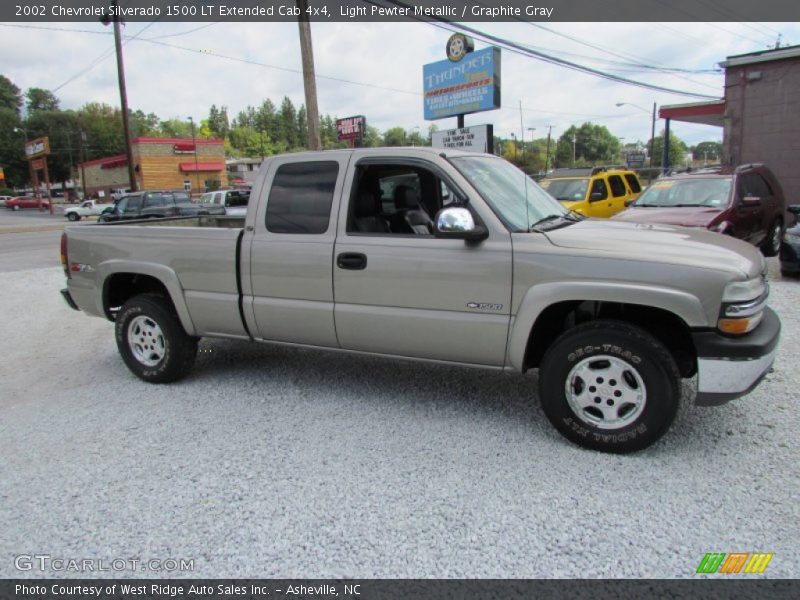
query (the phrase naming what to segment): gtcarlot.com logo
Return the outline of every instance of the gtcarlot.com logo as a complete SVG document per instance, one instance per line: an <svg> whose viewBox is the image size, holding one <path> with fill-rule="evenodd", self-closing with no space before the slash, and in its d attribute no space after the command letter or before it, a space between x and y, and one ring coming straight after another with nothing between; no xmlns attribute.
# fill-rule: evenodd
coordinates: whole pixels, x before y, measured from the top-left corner
<svg viewBox="0 0 800 600"><path fill-rule="evenodd" d="M164 559L156 558L143 559L137 558L91 558L57 557L47 554L24 554L15 556L14 561L15 568L20 571L43 571L87 573L96 572L109 572L140 571L161 572L194 571L194 559L176 558L168 558Z"/></svg>
<svg viewBox="0 0 800 600"><path fill-rule="evenodd" d="M697 568L696 573L711 574L715 573L720 574L737 574L741 573L750 574L763 574L772 558L774 553L758 553L743 552L739 553L706 553Z"/></svg>

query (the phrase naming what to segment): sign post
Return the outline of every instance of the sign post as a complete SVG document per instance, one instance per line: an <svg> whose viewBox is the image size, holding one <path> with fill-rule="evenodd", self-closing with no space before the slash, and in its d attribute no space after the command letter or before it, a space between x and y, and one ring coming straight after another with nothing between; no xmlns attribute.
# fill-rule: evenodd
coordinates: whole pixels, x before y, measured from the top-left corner
<svg viewBox="0 0 800 600"><path fill-rule="evenodd" d="M49 138L45 136L25 142L24 148L29 167L32 184L34 188L34 194L38 201L38 207L40 211L42 210L41 201L41 196L38 172L43 170L49 205L49 211L51 215L54 214L53 203L50 187L49 174L46 156L50 154Z"/></svg>

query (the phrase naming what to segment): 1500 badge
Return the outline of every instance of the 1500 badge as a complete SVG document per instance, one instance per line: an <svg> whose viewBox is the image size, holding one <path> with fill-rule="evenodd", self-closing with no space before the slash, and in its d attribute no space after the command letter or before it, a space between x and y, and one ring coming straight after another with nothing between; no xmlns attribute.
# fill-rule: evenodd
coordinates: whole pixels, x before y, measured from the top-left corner
<svg viewBox="0 0 800 600"><path fill-rule="evenodd" d="M502 304L490 303L482 303L470 302L466 304L467 308L481 310L490 310L497 311L502 310L503 306Z"/></svg>

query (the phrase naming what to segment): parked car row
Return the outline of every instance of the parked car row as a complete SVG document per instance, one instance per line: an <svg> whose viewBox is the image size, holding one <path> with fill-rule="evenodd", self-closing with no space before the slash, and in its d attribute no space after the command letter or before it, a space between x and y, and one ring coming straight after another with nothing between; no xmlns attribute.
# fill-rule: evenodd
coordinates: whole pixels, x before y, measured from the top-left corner
<svg viewBox="0 0 800 600"><path fill-rule="evenodd" d="M764 256L776 256L781 249L782 241L794 240L793 236L783 236L787 223L787 203L780 185L773 173L764 164L747 164L734 167L717 167L659 177L643 193L635 174L616 167L598 167L583 170L575 169L557 170L542 182L542 187L569 209L594 217L609 217L615 220L652 225L677 225L689 227L700 227L746 241L760 248Z"/></svg>
<svg viewBox="0 0 800 600"><path fill-rule="evenodd" d="M97 220L101 222L182 216L213 215L225 215L225 207L191 202L191 197L187 191L144 191L132 193L122 197L111 207L104 209Z"/></svg>

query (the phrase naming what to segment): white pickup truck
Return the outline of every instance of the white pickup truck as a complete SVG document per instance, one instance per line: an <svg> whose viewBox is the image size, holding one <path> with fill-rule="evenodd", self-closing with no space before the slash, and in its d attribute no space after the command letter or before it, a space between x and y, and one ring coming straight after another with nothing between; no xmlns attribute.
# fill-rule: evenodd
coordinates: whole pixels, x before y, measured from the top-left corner
<svg viewBox="0 0 800 600"><path fill-rule="evenodd" d="M668 225L647 225L590 219L569 212L518 169L497 156L422 148L373 148L275 156L262 164L245 218L212 215L67 227L60 246L68 287L61 292L71 307L115 321L117 347L128 368L145 382L162 383L178 380L192 369L200 336L269 342L519 372L538 368L539 395L546 416L565 437L582 446L609 452L629 452L649 446L669 429L681 402L681 378L697 377L696 404L718 405L749 393L772 368L780 332L780 319L767 305L766 265L761 253L749 244L717 233Z"/></svg>
<svg viewBox="0 0 800 600"><path fill-rule="evenodd" d="M75 222L80 220L81 218L91 216L98 216L107 208L113 207L113 203L99 203L94 200L85 200L75 207L69 207L64 209L64 216L70 221Z"/></svg>

